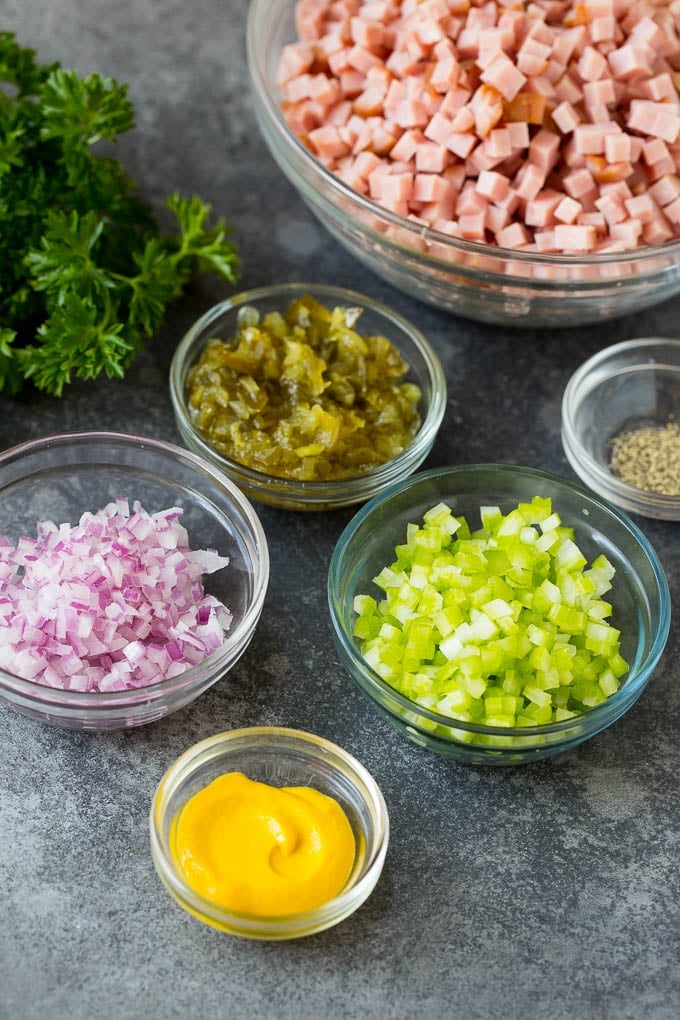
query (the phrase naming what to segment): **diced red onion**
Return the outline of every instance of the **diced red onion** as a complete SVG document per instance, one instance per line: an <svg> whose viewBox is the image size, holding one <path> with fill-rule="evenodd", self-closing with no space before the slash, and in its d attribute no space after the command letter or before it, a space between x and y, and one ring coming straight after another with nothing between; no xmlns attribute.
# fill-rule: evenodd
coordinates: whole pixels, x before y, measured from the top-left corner
<svg viewBox="0 0 680 1020"><path fill-rule="evenodd" d="M150 514L136 501L131 511L127 499L117 499L96 513L85 512L76 526L45 521L37 523L36 538L22 536L15 545L6 537L0 535L0 668L47 686L77 691L113 691L145 687L183 672L222 646L232 620L230 610L203 589L202 575L222 569L229 561L214 550L190 550L186 529L179 522L181 508L173 507Z"/></svg>

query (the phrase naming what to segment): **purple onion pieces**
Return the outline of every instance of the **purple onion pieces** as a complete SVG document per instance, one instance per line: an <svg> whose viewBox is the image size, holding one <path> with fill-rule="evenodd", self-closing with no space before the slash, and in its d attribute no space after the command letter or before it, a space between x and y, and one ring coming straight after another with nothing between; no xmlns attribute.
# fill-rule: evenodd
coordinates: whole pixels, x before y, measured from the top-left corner
<svg viewBox="0 0 680 1020"><path fill-rule="evenodd" d="M97 692L121 691L148 686L180 674L222 646L233 616L219 600L204 591L202 577L229 564L214 550L191 550L186 529L180 523L182 508L173 507L150 514L136 501L131 513L127 499L117 499L96 513L85 512L76 526L45 521L37 523L36 538L21 536L16 545L0 535L0 667L24 679L63 690Z"/></svg>

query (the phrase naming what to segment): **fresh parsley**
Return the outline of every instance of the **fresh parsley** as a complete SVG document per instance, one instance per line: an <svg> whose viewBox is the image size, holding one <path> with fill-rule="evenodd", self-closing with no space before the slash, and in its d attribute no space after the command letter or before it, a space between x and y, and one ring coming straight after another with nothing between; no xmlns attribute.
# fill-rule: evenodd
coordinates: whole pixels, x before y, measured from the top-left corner
<svg viewBox="0 0 680 1020"><path fill-rule="evenodd" d="M133 127L134 114L125 85L97 74L81 77L76 72L37 63L35 51L20 46L11 32L0 32L0 392L17 393L27 381L57 397L74 378L122 377L135 354L161 326L168 304L177 299L194 273L212 273L235 282L239 259L224 220L211 224L211 206L196 197L169 196L166 203L178 222L177 234L162 235L150 205L141 199L136 185L116 159L92 153L93 147L102 140L110 142Z"/></svg>

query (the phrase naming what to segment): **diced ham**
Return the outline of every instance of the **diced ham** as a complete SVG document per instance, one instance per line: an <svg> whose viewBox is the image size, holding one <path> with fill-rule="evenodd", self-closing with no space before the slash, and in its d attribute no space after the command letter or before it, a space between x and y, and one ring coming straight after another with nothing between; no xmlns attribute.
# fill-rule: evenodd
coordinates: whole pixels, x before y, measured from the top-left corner
<svg viewBox="0 0 680 1020"><path fill-rule="evenodd" d="M555 124L563 134L573 132L580 122L580 117L573 105L567 101L563 101L553 110L551 115Z"/></svg>
<svg viewBox="0 0 680 1020"><path fill-rule="evenodd" d="M458 216L458 226L461 238L471 240L484 241L486 238L485 212L476 212Z"/></svg>
<svg viewBox="0 0 680 1020"><path fill-rule="evenodd" d="M507 178L502 174L489 170L482 170L479 175L476 186L476 192L493 203L501 202L507 197L509 190L509 183Z"/></svg>
<svg viewBox="0 0 680 1020"><path fill-rule="evenodd" d="M580 59L577 66L578 72L581 78L585 82L593 82L603 77L607 69L607 59L596 49L592 46L586 46Z"/></svg>
<svg viewBox="0 0 680 1020"><path fill-rule="evenodd" d="M314 62L314 49L313 44L302 42L284 45L279 62L277 72L277 81L280 85L309 71Z"/></svg>
<svg viewBox="0 0 680 1020"><path fill-rule="evenodd" d="M432 142L423 142L417 148L415 154L416 170L420 173L441 173L449 162L450 153L445 147Z"/></svg>
<svg viewBox="0 0 680 1020"><path fill-rule="evenodd" d="M560 142L559 136L552 132L542 128L533 138L529 146L529 160L547 174L554 166L558 157Z"/></svg>
<svg viewBox="0 0 680 1020"><path fill-rule="evenodd" d="M673 175L667 175L650 186L648 194L659 206L664 207L676 199L680 194L680 177Z"/></svg>
<svg viewBox="0 0 680 1020"><path fill-rule="evenodd" d="M277 70L284 118L316 158L354 189L414 223L473 241L536 252L611 253L680 238L680 0L298 0L294 8L298 40L283 46Z"/></svg>
<svg viewBox="0 0 680 1020"><path fill-rule="evenodd" d="M525 222L528 226L545 227L554 225L554 212L565 198L562 192L550 188L538 193L536 197L526 203L525 214Z"/></svg>
<svg viewBox="0 0 680 1020"><path fill-rule="evenodd" d="M499 246L509 248L523 248L531 242L531 236L525 226L520 223L516 222L505 227L496 234L496 241Z"/></svg>
<svg viewBox="0 0 680 1020"><path fill-rule="evenodd" d="M470 101L470 108L473 113L477 135L481 139L485 139L499 122L503 115L503 103L501 93L489 83L484 83L476 91Z"/></svg>
<svg viewBox="0 0 680 1020"><path fill-rule="evenodd" d="M516 67L505 53L499 53L486 68L480 77L482 81L496 89L503 97L508 102L515 98L527 80L526 76Z"/></svg>
<svg viewBox="0 0 680 1020"><path fill-rule="evenodd" d="M666 103L658 103L648 100L634 100L630 104L630 110L627 122L628 128L639 132L645 135L650 135L671 143L676 141L680 133L680 114Z"/></svg>
<svg viewBox="0 0 680 1020"><path fill-rule="evenodd" d="M558 249L573 251L592 251L597 242L597 233L595 227L581 224L571 225L557 224L554 229L554 238Z"/></svg>
<svg viewBox="0 0 680 1020"><path fill-rule="evenodd" d="M554 210L554 218L560 222L567 224L576 222L579 215L583 212L583 208L579 202L569 196L565 196Z"/></svg>

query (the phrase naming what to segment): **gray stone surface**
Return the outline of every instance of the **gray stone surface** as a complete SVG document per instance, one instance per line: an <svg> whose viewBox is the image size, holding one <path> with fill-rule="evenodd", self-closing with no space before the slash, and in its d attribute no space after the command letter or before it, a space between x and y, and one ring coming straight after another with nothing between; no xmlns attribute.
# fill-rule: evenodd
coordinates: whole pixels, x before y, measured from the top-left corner
<svg viewBox="0 0 680 1020"><path fill-rule="evenodd" d="M0 706L0 1014L1 1020L163 1018L439 1018L670 1018L680 1012L679 751L677 735L680 706L677 629L648 688L633 710L611 729L566 757L524 768L489 770L459 766L412 746L390 729L353 688L334 654L325 604L325 577L331 550L351 511L307 517L261 508L272 556L270 589L255 639L231 675L190 707L148 728L114 735L81 735L49 728ZM679 300L621 321L570 331L517 332L467 322L418 304L360 268L319 226L273 164L258 134L248 93L244 53L245 0L2 0L0 23L49 60L126 79L138 112L138 129L120 144L120 156L153 201L175 188L199 193L232 222L241 247L244 286L295 279L336 280L385 300L421 324L444 360L450 389L446 421L427 464L511 460L571 475L559 438L560 395L569 376L582 359L616 340L643 335L678 335ZM193 921L166 895L151 866L147 829L149 800L164 770L188 745L223 728L272 723L310 729L345 746L371 770L384 791L392 819L392 838L384 873L375 893L359 912L332 931L294 944L256 944L228 938ZM61 402L30 392L15 401L0 397L0 449L51 431L96 427L138 431L178 442L165 383L172 350L189 322L230 288L203 282L171 313L162 332L123 382L75 385ZM679 525L639 520L664 562L675 601L680 595Z"/></svg>

